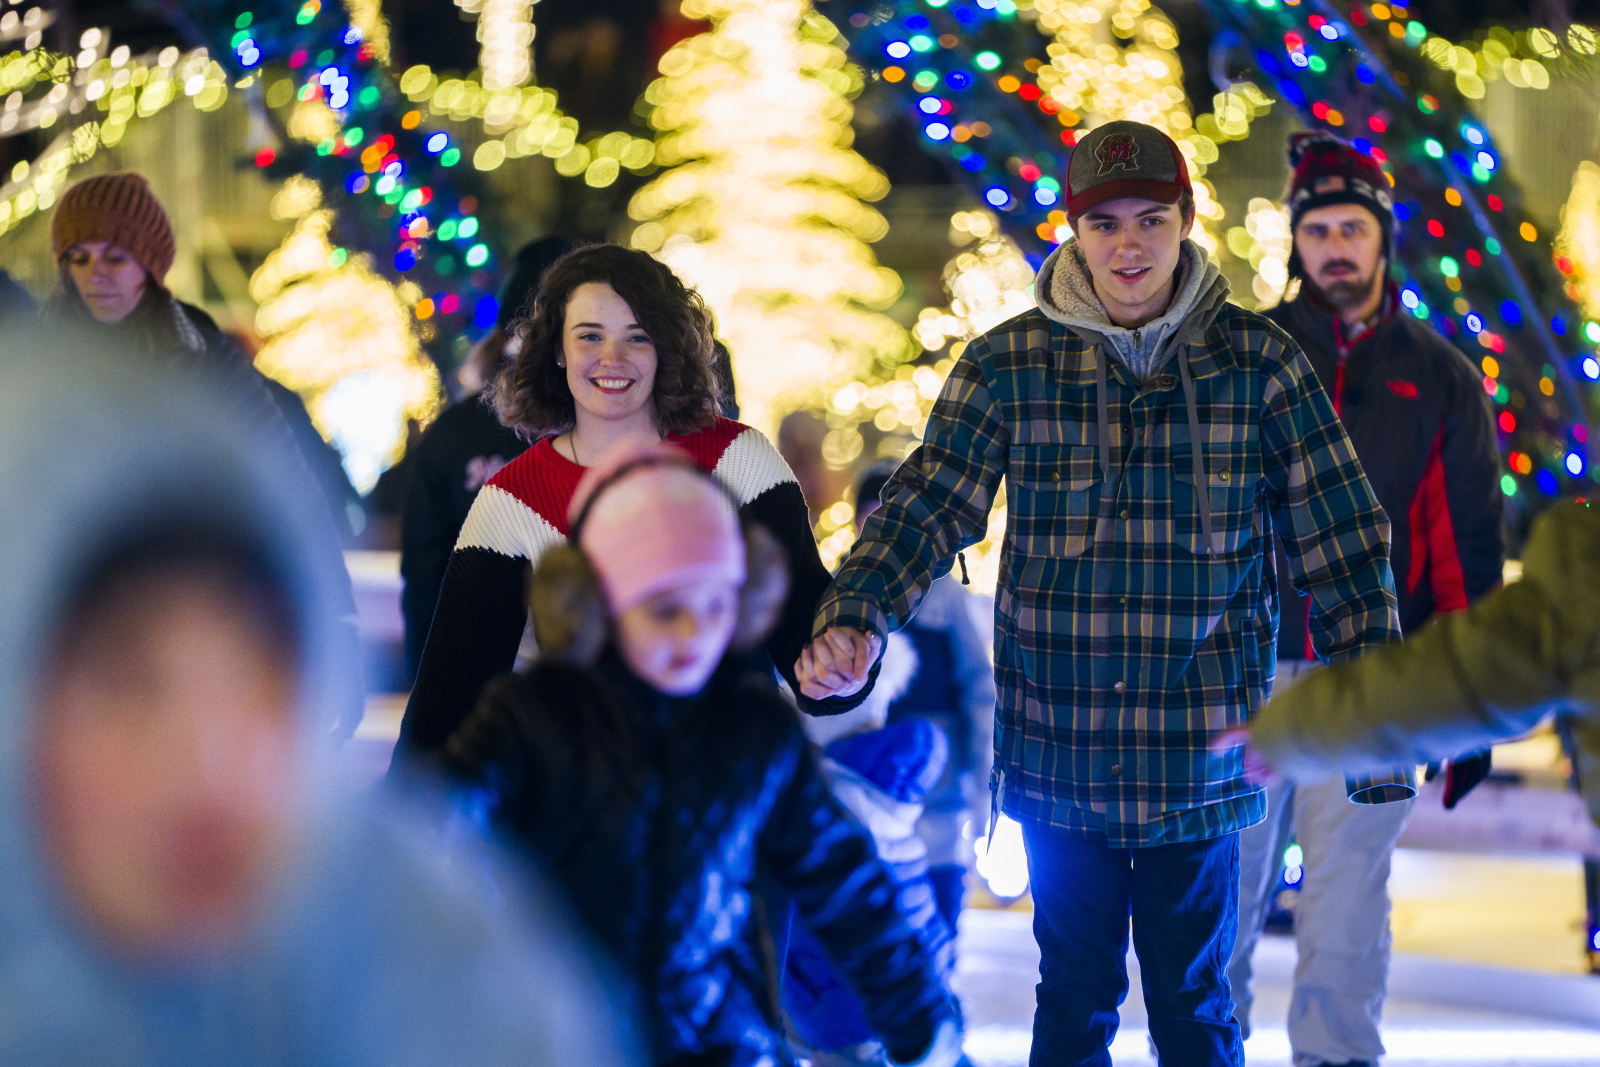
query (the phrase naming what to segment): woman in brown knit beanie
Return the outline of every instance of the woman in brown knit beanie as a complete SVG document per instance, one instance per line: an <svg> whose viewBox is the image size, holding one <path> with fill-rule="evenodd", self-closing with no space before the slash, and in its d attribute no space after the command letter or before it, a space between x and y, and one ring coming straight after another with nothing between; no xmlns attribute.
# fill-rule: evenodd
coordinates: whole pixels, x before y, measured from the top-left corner
<svg viewBox="0 0 1600 1067"><path fill-rule="evenodd" d="M201 333L202 324L215 328L204 313L175 302L163 282L175 259L176 243L170 220L143 176L129 171L88 178L70 188L58 203L51 224L52 249L58 260L61 285L48 311L53 319L84 326L91 322L115 327L119 342L138 340L140 348L174 357L181 352L202 352L208 347Z"/></svg>
<svg viewBox="0 0 1600 1067"><path fill-rule="evenodd" d="M211 380L218 396L233 407L235 416L281 446L276 450L290 466L313 475L327 501L331 551L353 534L350 507L360 503L344 472L338 453L320 436L298 394L256 370L248 353L203 310L176 299L163 284L176 256L176 242L170 219L143 176L129 171L91 177L71 186L59 200L51 221L52 248L58 262L59 288L43 311L45 329L71 335L77 342L117 359L142 356ZM361 715L361 695L353 694L341 729L352 730ZM354 601L347 587L343 592L353 614ZM348 637L353 648L356 634L350 626Z"/></svg>

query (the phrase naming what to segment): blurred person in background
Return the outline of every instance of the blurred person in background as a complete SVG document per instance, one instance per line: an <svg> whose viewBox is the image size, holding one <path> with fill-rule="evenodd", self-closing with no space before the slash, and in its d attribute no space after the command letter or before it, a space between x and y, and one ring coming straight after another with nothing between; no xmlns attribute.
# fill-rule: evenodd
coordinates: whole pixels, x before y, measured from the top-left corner
<svg viewBox="0 0 1600 1067"><path fill-rule="evenodd" d="M1401 633L1411 634L1438 614L1457 611L1500 584L1503 562L1501 469L1494 426L1479 372L1453 344L1404 309L1389 274L1396 228L1388 179L1373 158L1330 134L1297 133L1289 139L1293 174L1286 199L1292 222L1291 274L1303 282L1296 298L1264 313L1300 345L1330 399L1389 523ZM1292 837L1302 849L1304 873L1293 912L1299 958L1288 1019L1289 1040L1298 1066L1375 1064L1384 1051L1379 1030L1390 955L1389 862L1413 803L1351 804L1342 780L1300 784L1281 779L1267 788L1267 819L1241 834L1239 932L1229 970L1237 1016L1246 1038L1251 1030L1253 954L1282 874L1284 852ZM1275 689L1318 667L1306 597L1283 597ZM1450 764L1444 801L1449 808L1489 771L1487 752ZM1290 591L1292 575L1280 542L1276 551L1279 590Z"/></svg>
<svg viewBox="0 0 1600 1067"><path fill-rule="evenodd" d="M632 976L655 1065L753 1067L784 1062L771 915L751 895L758 866L792 896L801 918L855 988L893 1063L956 1064L961 1054L953 1000L941 980L937 944L907 924L891 874L876 856L871 836L832 799L792 706L776 687L762 642L783 611L788 582L783 550L758 522L743 519L725 487L690 454L649 435L616 444L587 471L567 507L571 542L545 551L528 591L540 658L528 671L496 679L444 749L446 766L480 791L492 826L526 850L565 887L590 930Z"/></svg>
<svg viewBox="0 0 1600 1067"><path fill-rule="evenodd" d="M935 889L939 911L953 931L957 928L969 871L973 864L973 837L987 828L987 784L992 761L995 700L994 675L989 646L975 615L975 599L952 573L934 581L906 626L899 631L913 643L918 666L906 688L888 707L888 724L920 718L939 726L947 737L950 756L944 773L929 791L916 830L928 849L929 877ZM888 461L868 468L857 482L855 520L859 534L881 505L880 494L899 464Z"/></svg>
<svg viewBox="0 0 1600 1067"><path fill-rule="evenodd" d="M699 296L649 254L612 245L590 245L563 256L545 272L519 351L494 384L492 396L499 418L535 444L488 480L476 497L451 556L402 726L395 760L437 751L470 714L488 680L532 659L534 650L523 593L527 575L547 550L567 542L569 504L585 470L619 441L640 435L677 444L729 489L745 517L770 529L789 555L792 579L783 615L767 640L770 659L793 685L793 664L809 633L811 613L828 583L799 486L780 455L761 432L721 416L710 317ZM805 710L826 714L853 707L859 698L802 703Z"/></svg>
<svg viewBox="0 0 1600 1067"><path fill-rule="evenodd" d="M802 727L813 746L822 776L834 798L866 828L895 885L902 913L936 955L940 976L948 985L955 971L955 930L941 913L934 883L930 878L929 849L917 832L927 798L946 774L950 753L945 731L931 720L914 716L889 723L889 706L901 697L919 673L918 650L904 630L888 636L877 683L865 701L842 715L803 718ZM886 1054L857 997L824 948L802 922L793 925L783 972L782 1001L801 1055L817 1067L854 1067L882 1065Z"/></svg>
<svg viewBox="0 0 1600 1067"><path fill-rule="evenodd" d="M292 436L301 459L316 478L342 540L348 540L360 526L359 499L345 472L339 455L317 431L300 397L286 386L254 370L251 358L204 310L176 299L163 283L176 258L176 241L169 217L142 175L130 171L87 178L71 187L58 201L51 219L52 248L59 265L60 285L44 309L47 324L81 333L88 342L112 352L144 355L179 366L199 367L228 383L225 389L248 417L266 422L281 421Z"/></svg>
<svg viewBox="0 0 1600 1067"><path fill-rule="evenodd" d="M214 391L190 377L81 354L12 333L0 341L0 546L0 580L8 599L0 630L0 1063L198 1065L546 1065L625 1067L618 1032L572 939L534 897L512 918L439 862L437 849L373 796L347 793L323 728L358 667L332 637L338 561L319 550L310 478L270 460L271 439L241 428Z"/></svg>
<svg viewBox="0 0 1600 1067"><path fill-rule="evenodd" d="M511 326L524 316L546 268L574 247L565 237L551 236L527 244L517 253L515 269L500 293L497 326L473 346L459 376L467 394L442 411L407 455L410 463L401 516L400 567L404 585L402 596L408 675L415 676L452 551L480 488L529 445L514 429L503 426L481 393L515 349Z"/></svg>
<svg viewBox="0 0 1600 1067"><path fill-rule="evenodd" d="M68 189L57 203L51 221L51 244L59 265L59 288L43 309L41 334L56 343L80 345L118 361L139 361L148 369L165 368L208 383L245 434L255 437L272 460L298 472L311 472L322 492L320 501L310 497L304 504L315 511L327 535L318 550L337 560L340 546L354 532L348 505L355 497L337 454L318 434L297 394L255 370L247 354L202 310L176 299L162 284L176 257L176 242L170 220L143 176L130 171L87 178ZM365 710L360 677L355 677L332 727L342 737L353 733ZM343 620L337 638L352 651L358 647L353 594L346 574L335 609Z"/></svg>

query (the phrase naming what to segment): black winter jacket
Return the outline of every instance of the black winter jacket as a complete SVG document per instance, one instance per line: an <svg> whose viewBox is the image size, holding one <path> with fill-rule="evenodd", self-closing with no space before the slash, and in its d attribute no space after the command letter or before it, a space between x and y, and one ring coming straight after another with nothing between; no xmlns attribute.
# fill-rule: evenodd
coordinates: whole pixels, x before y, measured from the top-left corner
<svg viewBox="0 0 1600 1067"><path fill-rule="evenodd" d="M202 309L152 291L131 317L113 325L95 322L81 305L61 295L45 306L39 325L50 335L62 333L82 344L119 358L148 357L206 381L231 409L230 416L255 435L298 477L311 477L323 488L328 483L314 473L332 451L316 432L297 397L282 398L274 393L275 382L256 370L249 355ZM337 630L341 654L352 663L361 662L353 591L340 554L342 535L349 530L348 517L333 496L325 496L328 507L318 518L328 534L317 547L331 556L329 572L344 577L343 585L333 592L340 618ZM358 672L350 672L351 684L342 699L338 721L330 725L335 737L350 737L363 717L365 699ZM291 422L297 409L309 434L298 434Z"/></svg>
<svg viewBox="0 0 1600 1067"><path fill-rule="evenodd" d="M1412 633L1436 612L1462 610L1501 581L1504 559L1500 457L1481 374L1458 348L1400 307L1391 288L1384 316L1369 334L1347 346L1341 346L1342 330L1334 315L1305 294L1264 313L1300 344L1332 401L1392 529L1390 559L1396 586L1402 632ZM1278 647L1279 659L1315 659L1307 635L1307 600L1287 595L1282 607ZM1291 590L1282 549L1278 553L1278 589Z"/></svg>
<svg viewBox="0 0 1600 1067"><path fill-rule="evenodd" d="M666 698L636 679L613 653L592 670L541 660L527 674L502 676L489 684L480 705L445 746L445 760L455 774L488 790L492 823L522 847L564 888L589 931L635 979L656 1064L725 1065L785 1062L748 889L758 866L792 894L800 914L857 990L874 1028L896 1059L913 1060L927 1048L940 1021L953 1013L938 958L898 911L895 886L865 830L837 804L820 775L793 708L775 690L762 655L728 657L698 697Z"/></svg>
<svg viewBox="0 0 1600 1067"><path fill-rule="evenodd" d="M407 454L408 472L401 515L401 573L404 583L402 596L408 672L415 675L453 549L476 496L489 478L527 449L529 443L501 424L482 396L470 396L451 405L442 412Z"/></svg>

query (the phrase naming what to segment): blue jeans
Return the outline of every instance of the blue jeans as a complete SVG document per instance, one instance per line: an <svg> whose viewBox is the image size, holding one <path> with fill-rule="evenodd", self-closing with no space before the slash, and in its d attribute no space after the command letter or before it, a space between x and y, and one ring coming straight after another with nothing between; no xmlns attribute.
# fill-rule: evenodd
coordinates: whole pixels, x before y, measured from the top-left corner
<svg viewBox="0 0 1600 1067"><path fill-rule="evenodd" d="M1112 849L1102 840L1068 836L1036 824L1023 824L1034 905L1034 932L1041 951L1041 981L1038 986L1030 1067L1111 1067L1108 1048L1118 1028L1118 1010L1128 991L1127 958L1130 917L1151 1032L1162 1067L1241 1067L1244 1056L1226 972L1237 930L1238 833L1209 840L1134 849Z"/></svg>

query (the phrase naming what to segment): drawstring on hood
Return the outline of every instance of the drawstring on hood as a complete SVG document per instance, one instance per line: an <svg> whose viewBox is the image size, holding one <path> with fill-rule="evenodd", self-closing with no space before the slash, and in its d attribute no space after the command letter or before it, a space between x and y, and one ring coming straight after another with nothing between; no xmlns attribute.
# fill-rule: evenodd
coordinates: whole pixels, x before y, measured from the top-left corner
<svg viewBox="0 0 1600 1067"><path fill-rule="evenodd" d="M1174 338L1192 311L1207 310L1219 279L1222 283L1224 300L1228 291L1219 267L1191 240L1183 241L1176 270L1177 282L1171 303L1161 316L1133 330L1113 323L1094 288L1093 280L1076 239L1070 239L1057 248L1041 266L1034 289L1041 311L1048 317L1110 346L1112 356L1125 366L1141 384L1157 374L1170 354L1167 339Z"/></svg>
<svg viewBox="0 0 1600 1067"><path fill-rule="evenodd" d="M1106 354L1120 362L1142 386L1154 379L1180 346L1203 346L1205 332L1225 303L1231 288L1219 268L1190 238L1181 245L1174 296L1167 310L1155 320L1132 330L1113 323L1094 289L1093 281L1076 239L1068 239L1043 262L1036 279L1035 296L1042 314L1082 335L1094 345L1099 464L1105 483L1111 484L1111 441ZM1178 358L1178 370L1184 396L1191 447L1191 464L1206 551L1214 551L1209 488L1194 385L1188 358Z"/></svg>

